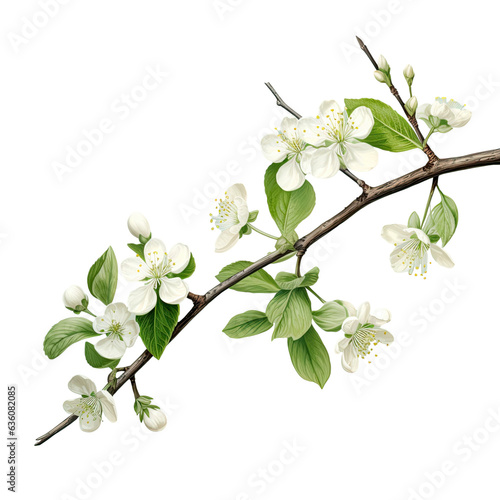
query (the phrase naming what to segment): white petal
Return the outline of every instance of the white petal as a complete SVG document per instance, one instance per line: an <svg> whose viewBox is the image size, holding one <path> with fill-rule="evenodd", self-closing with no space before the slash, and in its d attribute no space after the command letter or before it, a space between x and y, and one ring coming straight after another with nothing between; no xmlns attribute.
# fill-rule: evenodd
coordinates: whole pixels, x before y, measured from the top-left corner
<svg viewBox="0 0 500 500"><path fill-rule="evenodd" d="M67 413L72 414L78 415L81 413L82 405L82 399L84 398L79 398L72 400L68 400L63 403L63 408Z"/></svg>
<svg viewBox="0 0 500 500"><path fill-rule="evenodd" d="M276 163L280 162L285 159L288 152L288 150L286 146L277 135L271 134L263 137L261 141L261 145L265 158L271 162Z"/></svg>
<svg viewBox="0 0 500 500"><path fill-rule="evenodd" d="M395 244L399 244L408 239L410 235L410 231L409 231L408 227L400 224L392 224L390 225L385 225L382 230L381 236L390 243Z"/></svg>
<svg viewBox="0 0 500 500"><path fill-rule="evenodd" d="M105 358L110 359L120 359L124 354L126 350L126 345L124 341L120 339L117 335L112 334L101 340L96 343L95 348L98 353Z"/></svg>
<svg viewBox="0 0 500 500"><path fill-rule="evenodd" d="M394 336L389 332L385 330L381 329L374 330L375 332L375 339L384 344L389 344L393 342L394 340Z"/></svg>
<svg viewBox="0 0 500 500"><path fill-rule="evenodd" d="M99 316L94 319L93 326L95 332L101 334L106 332L110 330L111 325L110 321L107 317L103 316Z"/></svg>
<svg viewBox="0 0 500 500"><path fill-rule="evenodd" d="M276 176L276 180L278 184L283 190L288 191L293 191L301 187L305 181L305 177L302 171L296 161L295 158L291 158L290 160L280 167L278 171Z"/></svg>
<svg viewBox="0 0 500 500"><path fill-rule="evenodd" d="M247 204L243 204L238 206L238 211L237 213L238 219L240 223L238 224L240 227L239 226L238 231L248 222L249 214L249 210ZM237 205L239 204L235 202Z"/></svg>
<svg viewBox="0 0 500 500"><path fill-rule="evenodd" d="M368 322L374 324L375 326L379 326L383 325L387 323L391 320L391 314L389 310L385 309L378 309L369 317Z"/></svg>
<svg viewBox="0 0 500 500"><path fill-rule="evenodd" d="M139 324L134 320L128 320L123 326L122 336L125 343L127 347L131 347L134 345L139 333L140 329Z"/></svg>
<svg viewBox="0 0 500 500"><path fill-rule="evenodd" d="M286 117L282 119L282 120L280 128L283 133L285 133L290 136L293 136L299 122L298 118L292 117Z"/></svg>
<svg viewBox="0 0 500 500"><path fill-rule="evenodd" d="M347 334L354 335L352 334L356 333L358 327L360 323L357 317L353 316L345 319L342 326L342 330Z"/></svg>
<svg viewBox="0 0 500 500"><path fill-rule="evenodd" d="M247 199L247 193L246 189L244 185L240 183L237 183L228 188L227 192L227 196L228 194L230 200L234 200L235 198L239 197L246 201Z"/></svg>
<svg viewBox="0 0 500 500"><path fill-rule="evenodd" d="M129 310L133 313L139 315L143 315L147 313L152 310L155 306L157 301L157 296L154 290L153 286L153 282L149 282L130 293L128 300Z"/></svg>
<svg viewBox="0 0 500 500"><path fill-rule="evenodd" d="M350 302L343 300L341 300L343 306L347 309L348 313L348 316L356 316L356 308Z"/></svg>
<svg viewBox="0 0 500 500"><path fill-rule="evenodd" d="M432 105L427 103L421 105L417 108L416 117L419 119L428 119L430 114L431 106Z"/></svg>
<svg viewBox="0 0 500 500"><path fill-rule="evenodd" d="M454 115L446 104L438 101L437 101L433 103L431 107L430 114L443 120L447 120L448 121L453 119Z"/></svg>
<svg viewBox="0 0 500 500"><path fill-rule="evenodd" d="M121 271L125 278L130 281L139 281L143 279L147 276L148 267L142 259L138 257L131 257L122 262L121 267Z"/></svg>
<svg viewBox="0 0 500 500"><path fill-rule="evenodd" d="M342 366L344 370L350 373L354 373L358 369L359 365L359 359L357 354L351 342L347 347L344 351L342 357Z"/></svg>
<svg viewBox="0 0 500 500"><path fill-rule="evenodd" d="M86 377L85 376L77 375L70 380L68 384L68 388L73 392L80 395L85 395L89 396L91 393L96 391L96 387L93 381Z"/></svg>
<svg viewBox="0 0 500 500"><path fill-rule="evenodd" d="M350 116L350 120L354 128L349 136L358 139L365 139L371 132L374 125L374 120L372 112L370 109L364 106L360 106L354 110Z"/></svg>
<svg viewBox="0 0 500 500"><path fill-rule="evenodd" d="M442 266L447 268L451 268L455 265L453 261L446 251L439 246L435 244L430 244L430 248L432 256L438 264Z"/></svg>
<svg viewBox="0 0 500 500"><path fill-rule="evenodd" d="M239 234L234 234L229 230L225 230L220 233L216 241L215 246L215 250L218 254L226 251L233 247L239 240Z"/></svg>
<svg viewBox="0 0 500 500"><path fill-rule="evenodd" d="M103 413L110 422L117 422L117 414L116 405L112 396L106 389L95 394L101 403L103 409Z"/></svg>
<svg viewBox="0 0 500 500"><path fill-rule="evenodd" d="M164 278L161 280L161 284L159 292L160 297L163 302L170 304L178 304L182 302L187 296L189 289L186 283L182 279L178 278Z"/></svg>
<svg viewBox="0 0 500 500"><path fill-rule="evenodd" d="M164 412L160 411L162 410L149 409L149 418L145 413L143 418L144 423L149 430L153 432L157 432L162 430L166 427L167 423L167 418Z"/></svg>
<svg viewBox="0 0 500 500"><path fill-rule="evenodd" d="M86 414L79 416L80 429L85 432L93 432L100 427L102 421L101 417Z"/></svg>
<svg viewBox="0 0 500 500"><path fill-rule="evenodd" d="M369 144L363 143L346 142L346 152L343 158L347 168L355 171L364 172L371 170L377 165L378 159L378 153L376 149Z"/></svg>
<svg viewBox="0 0 500 500"><path fill-rule="evenodd" d="M318 146L322 144L325 140L325 136L322 130L323 125L321 120L317 118L304 118L300 120L298 125L299 129L299 137L306 142L314 146Z"/></svg>
<svg viewBox="0 0 500 500"><path fill-rule="evenodd" d="M421 241L427 245L429 245L430 244L430 240L427 234L423 231L419 229L415 228L411 228L411 234L415 234L418 238Z"/></svg>
<svg viewBox="0 0 500 500"><path fill-rule="evenodd" d="M119 302L117 303L113 303L107 306L105 312L105 317L109 318L122 325L130 318L130 312L125 304Z"/></svg>
<svg viewBox="0 0 500 500"><path fill-rule="evenodd" d="M395 272L403 272L409 269L409 258L407 254L403 251L403 247L407 244L405 243L400 243L391 253L390 258L391 266Z"/></svg>
<svg viewBox="0 0 500 500"><path fill-rule="evenodd" d="M154 265L159 265L163 260L166 256L166 248L163 242L157 238L153 238L147 242L144 249L144 254L146 263L150 268Z"/></svg>
<svg viewBox="0 0 500 500"><path fill-rule="evenodd" d="M324 102L320 106L320 114L327 123L332 116L343 115L343 110L335 100L322 101Z"/></svg>
<svg viewBox="0 0 500 500"><path fill-rule="evenodd" d="M471 112L467 110L463 109L462 110L456 109L452 109L452 111L454 118L448 121L449 125L454 128L458 128L462 127L467 124L470 120L471 116Z"/></svg>
<svg viewBox="0 0 500 500"><path fill-rule="evenodd" d="M357 316L360 324L362 325L368 323L368 319L370 315L370 306L369 302L365 302L360 305L360 306L358 310Z"/></svg>
<svg viewBox="0 0 500 500"><path fill-rule="evenodd" d="M344 338L340 340L336 346L336 352L339 353L344 351L348 345L350 340L348 338Z"/></svg>
<svg viewBox="0 0 500 500"><path fill-rule="evenodd" d="M190 251L187 245L178 243L171 248L167 255L169 260L171 259L172 272L177 274L183 271L187 266L189 262L190 258Z"/></svg>
<svg viewBox="0 0 500 500"><path fill-rule="evenodd" d="M338 171L340 167L340 162L334 148L322 148L311 151L304 152L301 162L301 166L304 172L310 172L314 177L321 178L328 178L334 176Z"/></svg>

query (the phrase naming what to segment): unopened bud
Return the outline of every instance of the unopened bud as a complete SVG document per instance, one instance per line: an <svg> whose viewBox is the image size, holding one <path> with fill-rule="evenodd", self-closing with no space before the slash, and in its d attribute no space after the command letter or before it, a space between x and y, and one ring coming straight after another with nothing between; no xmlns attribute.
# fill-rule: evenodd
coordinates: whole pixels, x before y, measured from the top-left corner
<svg viewBox="0 0 500 500"><path fill-rule="evenodd" d="M408 99L408 100L405 105L405 108L409 115L412 116L414 115L418 106L418 102L417 97L413 96Z"/></svg>
<svg viewBox="0 0 500 500"><path fill-rule="evenodd" d="M387 74L379 70L375 70L377 71L374 71L374 75L375 79L381 83L384 83L388 85L389 86L391 86L391 81Z"/></svg>
<svg viewBox="0 0 500 500"><path fill-rule="evenodd" d="M147 220L141 213L133 213L129 218L127 223L130 233L137 238L143 237L147 239L150 237L151 233L149 222Z"/></svg>
<svg viewBox="0 0 500 500"><path fill-rule="evenodd" d="M80 286L74 285L66 289L63 295L63 302L66 308L75 312L80 312L85 310L88 306L88 296L84 292Z"/></svg>
<svg viewBox="0 0 500 500"><path fill-rule="evenodd" d="M409 86L411 86L415 75L413 68L411 65L408 65L404 68L403 73L405 78Z"/></svg>
<svg viewBox="0 0 500 500"><path fill-rule="evenodd" d="M379 70L384 72L389 73L390 69L390 67L386 59L383 55L380 55L378 61L378 68Z"/></svg>
<svg viewBox="0 0 500 500"><path fill-rule="evenodd" d="M149 430L153 432L157 432L162 430L166 427L167 423L167 418L164 412L160 410L148 408L149 416L145 413L144 414L143 421L146 426Z"/></svg>

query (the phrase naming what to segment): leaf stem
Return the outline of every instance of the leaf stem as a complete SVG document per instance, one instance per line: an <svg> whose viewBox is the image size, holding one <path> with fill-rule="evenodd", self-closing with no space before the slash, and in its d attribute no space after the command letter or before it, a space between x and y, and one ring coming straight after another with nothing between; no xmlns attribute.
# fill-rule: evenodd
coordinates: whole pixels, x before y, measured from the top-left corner
<svg viewBox="0 0 500 500"><path fill-rule="evenodd" d="M247 225L253 230L262 235L272 239L274 240L278 240L280 238L275 236L274 236L259 229L253 225L249 223Z"/></svg>
<svg viewBox="0 0 500 500"><path fill-rule="evenodd" d="M98 317L90 311L91 310L86 309L81 312L83 312L88 314L94 317Z"/></svg>
<svg viewBox="0 0 500 500"><path fill-rule="evenodd" d="M306 289L320 300L323 304L327 302L317 294L312 288L308 286Z"/></svg>
<svg viewBox="0 0 500 500"><path fill-rule="evenodd" d="M438 182L439 176L435 176L437 177L434 177L429 195L421 224L422 229L424 227L424 223L426 219L430 206L431 201L436 188L438 184Z"/></svg>
<svg viewBox="0 0 500 500"><path fill-rule="evenodd" d="M427 135L425 139L424 138L423 147L425 148L429 139L434 132L435 131L435 127L432 126Z"/></svg>

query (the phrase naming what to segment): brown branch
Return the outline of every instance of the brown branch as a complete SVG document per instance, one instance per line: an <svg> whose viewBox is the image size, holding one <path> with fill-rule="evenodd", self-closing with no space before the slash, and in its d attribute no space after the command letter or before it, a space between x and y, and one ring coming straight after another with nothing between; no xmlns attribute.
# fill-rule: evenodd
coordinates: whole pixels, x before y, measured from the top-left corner
<svg viewBox="0 0 500 500"><path fill-rule="evenodd" d="M500 164L500 149L497 149L454 158L439 159L434 162L429 162L419 169L378 186L370 188L340 212L297 241L294 246L299 255L303 255L310 246L340 225L348 220L360 210L374 202L385 197L404 190L437 176L453 172L490 165ZM171 341L212 301L220 294L256 271L265 267L291 252L291 249L282 253L276 251L260 259L247 268L237 273L214 287L193 304L190 310L176 326L172 335ZM120 377L116 379L116 386L108 392L115 393L142 368L153 357L146 349L133 364L128 367ZM77 415L71 415L47 433L37 439L36 446L42 444L78 419Z"/></svg>
<svg viewBox="0 0 500 500"><path fill-rule="evenodd" d="M398 91L391 81L389 88L391 92L398 102L402 108L409 122L412 126L421 144L423 144L425 139L421 131L420 130L418 122L415 115L410 115L405 107L405 103L402 99ZM372 64L377 71L379 69L378 65L374 59L368 48L360 38L356 36L358 42L362 51L366 54ZM437 161L438 157L427 144L423 149L423 150L431 162Z"/></svg>

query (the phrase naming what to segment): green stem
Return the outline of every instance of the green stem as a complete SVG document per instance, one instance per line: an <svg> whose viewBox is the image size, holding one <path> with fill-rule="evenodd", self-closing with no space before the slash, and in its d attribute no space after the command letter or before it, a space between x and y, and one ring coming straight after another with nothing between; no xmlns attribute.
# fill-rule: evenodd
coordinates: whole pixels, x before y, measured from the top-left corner
<svg viewBox="0 0 500 500"><path fill-rule="evenodd" d="M429 139L434 132L435 131L435 127L431 127L431 128L425 139L423 143L423 147L425 148Z"/></svg>
<svg viewBox="0 0 500 500"><path fill-rule="evenodd" d="M320 300L323 304L327 302L319 296L312 288L308 286L306 289Z"/></svg>
<svg viewBox="0 0 500 500"><path fill-rule="evenodd" d="M262 235L272 239L274 240L278 240L279 238L269 234L259 229L253 225L249 223L247 225L253 230Z"/></svg>
<svg viewBox="0 0 500 500"><path fill-rule="evenodd" d="M424 213L423 219L422 220L421 225L422 229L424 227L424 223L426 219L430 206L431 201L436 188L438 184L438 180L439 176L435 176L437 177L434 177L429 195Z"/></svg>
<svg viewBox="0 0 500 500"><path fill-rule="evenodd" d="M96 315L92 313L92 312L87 309L86 309L81 312L83 312L88 314L94 317L96 317Z"/></svg>

